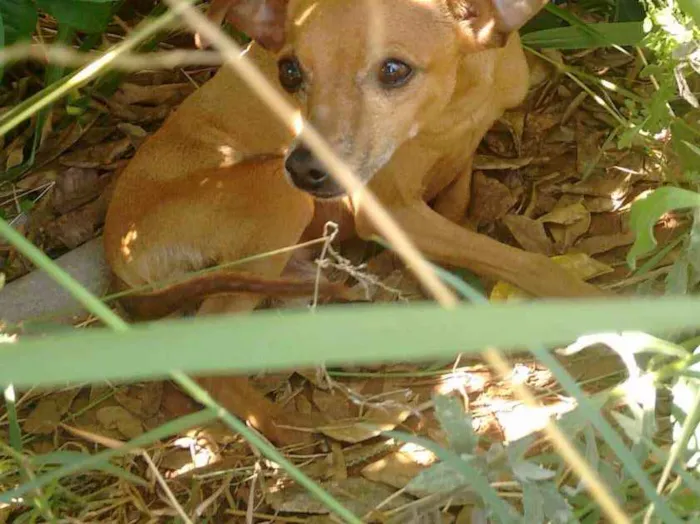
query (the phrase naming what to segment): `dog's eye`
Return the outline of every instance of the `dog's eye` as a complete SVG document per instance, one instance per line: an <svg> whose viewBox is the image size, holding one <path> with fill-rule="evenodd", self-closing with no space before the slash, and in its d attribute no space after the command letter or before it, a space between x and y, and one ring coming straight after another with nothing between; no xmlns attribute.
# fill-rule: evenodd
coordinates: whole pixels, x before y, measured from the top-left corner
<svg viewBox="0 0 700 524"><path fill-rule="evenodd" d="M295 58L284 58L279 61L278 66L279 81L284 89L291 93L298 91L303 82L303 75L298 62Z"/></svg>
<svg viewBox="0 0 700 524"><path fill-rule="evenodd" d="M401 87L409 80L412 75L413 71L411 67L402 61L395 59L386 59L379 68L378 79L383 86L389 88Z"/></svg>

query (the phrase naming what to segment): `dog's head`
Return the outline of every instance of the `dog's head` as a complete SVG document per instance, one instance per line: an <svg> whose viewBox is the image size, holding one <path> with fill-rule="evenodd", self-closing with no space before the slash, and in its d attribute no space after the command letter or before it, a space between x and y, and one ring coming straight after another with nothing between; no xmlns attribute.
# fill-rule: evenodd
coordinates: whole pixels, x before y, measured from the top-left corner
<svg viewBox="0 0 700 524"><path fill-rule="evenodd" d="M385 165L399 146L412 138L425 126L444 112L453 95L459 70L465 56L505 45L511 32L521 28L548 0L289 0L284 29L285 41L279 52L279 81L283 88L299 98L306 117L340 157L366 183ZM302 142L290 146L285 163L288 176L294 185L318 198L332 198L344 195L344 191Z"/></svg>

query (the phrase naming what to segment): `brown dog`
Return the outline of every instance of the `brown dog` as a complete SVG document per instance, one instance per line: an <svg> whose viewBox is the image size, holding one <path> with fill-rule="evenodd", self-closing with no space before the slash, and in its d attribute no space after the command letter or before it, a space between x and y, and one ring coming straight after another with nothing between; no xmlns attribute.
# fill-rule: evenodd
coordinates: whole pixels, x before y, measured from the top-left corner
<svg viewBox="0 0 700 524"><path fill-rule="evenodd" d="M502 113L523 101L528 85L528 69L516 30L541 8L545 0L375 0L290 0L285 17L280 9L269 9L265 35L273 28L286 39L277 58L254 44L247 54L271 81L280 83L288 100L296 104L338 154L375 193L428 258L507 281L536 295L570 297L600 294L596 288L582 282L545 257L527 253L458 226L469 203L472 155L484 134ZM336 199L345 193L303 144L294 142L294 136L226 66L214 78L186 100L157 133L143 145L117 182L105 227L105 255L118 278L131 288L297 242L312 219L312 206L305 193L316 198L316 215L350 209L359 235L368 239L376 232L364 214L359 195L353 195L349 209ZM275 441L285 441L289 435L274 431L280 416L244 379L236 379L228 393L221 381L207 384L238 416L254 418L259 428ZM225 294L204 299L198 313L218 313L253 309L260 299L257 295ZM277 257L245 266L245 270L270 279L279 276L288 260ZM228 169L246 157L285 153L284 170L280 160L253 161ZM269 7L270 1L244 0L247 6ZM218 0L219 9L242 2ZM283 170L296 189L284 180Z"/></svg>

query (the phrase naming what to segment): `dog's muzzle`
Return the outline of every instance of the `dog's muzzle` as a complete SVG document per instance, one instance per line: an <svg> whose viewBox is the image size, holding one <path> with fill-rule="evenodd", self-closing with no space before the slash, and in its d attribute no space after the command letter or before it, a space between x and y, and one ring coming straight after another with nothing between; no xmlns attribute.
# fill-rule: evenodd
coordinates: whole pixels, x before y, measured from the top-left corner
<svg viewBox="0 0 700 524"><path fill-rule="evenodd" d="M306 146L299 144L294 147L287 155L285 162L285 168L288 178L295 187L308 193L316 198L323 199L335 198L345 196L346 192L336 181Z"/></svg>

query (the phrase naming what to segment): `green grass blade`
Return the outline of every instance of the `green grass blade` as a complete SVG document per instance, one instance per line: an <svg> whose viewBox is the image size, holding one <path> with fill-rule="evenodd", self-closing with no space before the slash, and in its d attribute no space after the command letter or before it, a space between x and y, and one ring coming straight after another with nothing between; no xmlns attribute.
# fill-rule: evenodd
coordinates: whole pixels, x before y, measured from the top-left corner
<svg viewBox="0 0 700 524"><path fill-rule="evenodd" d="M9 433L9 440L11 447L20 453L22 450L22 435L17 412L16 406L15 389L11 384L4 388L4 397L8 421Z"/></svg>
<svg viewBox="0 0 700 524"><path fill-rule="evenodd" d="M539 48L553 48L565 50L570 49L585 49L613 46L630 46L639 45L644 36L641 22L622 22L618 23L602 23L592 24L587 27L595 28L596 34L577 26L556 28L533 32L522 36L522 42L526 45Z"/></svg>
<svg viewBox="0 0 700 524"><path fill-rule="evenodd" d="M324 362L328 365L375 363L385 361L416 361L454 356L457 352L476 353L490 346L505 348L550 347L569 343L582 334L613 331L642 331L661 332L665 330L693 328L699 325L700 297L667 297L651 299L614 299L497 304L460 307L447 311L433 304L350 306L327 307L311 315L304 311L287 312L267 311L243 317L166 321L138 325L123 334L101 329L56 335L48 339L26 339L0 347L0 384L14 383L16 387L100 380L135 379L164 376L163 361L171 368L193 373L235 371L243 373L264 370L311 366ZM207 352L191 350L207 346Z"/></svg>

